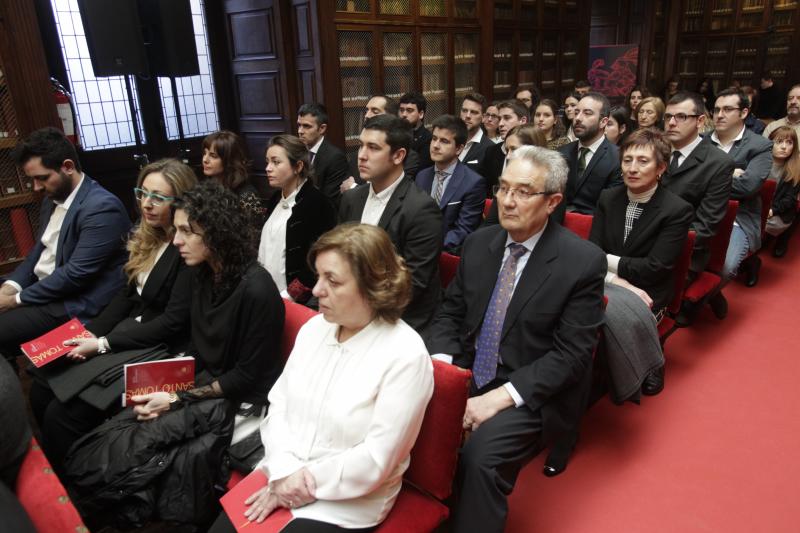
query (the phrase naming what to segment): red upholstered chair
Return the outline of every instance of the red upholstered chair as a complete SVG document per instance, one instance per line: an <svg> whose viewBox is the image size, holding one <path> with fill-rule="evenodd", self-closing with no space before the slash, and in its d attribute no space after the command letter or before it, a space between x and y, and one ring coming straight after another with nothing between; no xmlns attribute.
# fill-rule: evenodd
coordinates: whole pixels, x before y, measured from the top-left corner
<svg viewBox="0 0 800 533"><path fill-rule="evenodd" d="M569 212L565 214L563 226L572 231L580 237L584 239L588 239L590 234L593 219L593 215L587 215L573 212Z"/></svg>
<svg viewBox="0 0 800 533"><path fill-rule="evenodd" d="M284 360L288 358L294 346L296 337L301 327L309 320L319 313L305 306L293 302L289 300L284 299L285 309L285 320L281 342L281 350Z"/></svg>
<svg viewBox="0 0 800 533"><path fill-rule="evenodd" d="M493 199L486 199L485 201L483 213L483 219L487 218L491 208L492 202L493 204Z"/></svg>
<svg viewBox="0 0 800 533"><path fill-rule="evenodd" d="M441 285L443 289L447 287L455 276L460 261L460 257L445 252L441 252L439 260L439 269Z"/></svg>
<svg viewBox="0 0 800 533"><path fill-rule="evenodd" d="M676 329L674 317L679 313L686 279L690 268L692 252L695 239L695 231L689 231L687 238L682 251L674 267L673 274L673 297L667 308L665 313L658 325L658 331L662 347L668 338Z"/></svg>
<svg viewBox="0 0 800 533"><path fill-rule="evenodd" d="M458 453L463 437L462 422L466 405L471 372L439 361L434 360L434 391L426 411L418 438L410 453L411 459L409 468L405 474L402 487L394 506L386 519L377 529L382 533L424 533L432 531L449 516L449 508L441 501L450 496L458 459ZM229 488L236 484L228 483Z"/></svg>
<svg viewBox="0 0 800 533"><path fill-rule="evenodd" d="M695 304L704 302L708 297L714 293L723 282L721 274L733 225L738 208L738 201L730 200L728 204L728 208L725 216L718 226L717 233L710 242L710 259L705 271L700 273L686 289L683 298Z"/></svg>
<svg viewBox="0 0 800 533"><path fill-rule="evenodd" d="M17 497L39 533L89 533L79 514L71 502L67 493L35 439L32 437L29 450L23 461L17 480L15 490Z"/></svg>

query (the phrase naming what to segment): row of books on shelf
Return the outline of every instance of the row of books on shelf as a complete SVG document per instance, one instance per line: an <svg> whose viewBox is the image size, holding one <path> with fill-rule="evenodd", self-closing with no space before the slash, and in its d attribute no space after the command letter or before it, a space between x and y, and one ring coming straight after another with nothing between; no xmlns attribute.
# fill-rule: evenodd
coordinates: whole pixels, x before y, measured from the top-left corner
<svg viewBox="0 0 800 533"><path fill-rule="evenodd" d="M365 38L357 37L343 36L339 44L339 54L342 59L348 59L352 60L363 59L369 59L371 55L370 53L371 43L370 34L365 34Z"/></svg>
<svg viewBox="0 0 800 533"><path fill-rule="evenodd" d="M430 93L444 93L446 88L445 84L446 82L442 73L423 73L422 80L422 89L425 94ZM409 89L403 89L404 91Z"/></svg>
<svg viewBox="0 0 800 533"><path fill-rule="evenodd" d="M0 211L0 263L4 263L21 259L25 257L34 245L33 229L30 223L26 209L21 207L8 210L4 210Z"/></svg>
<svg viewBox="0 0 800 533"><path fill-rule="evenodd" d="M372 92L371 75L367 75L363 76L346 76L342 77L342 93L344 101L360 100Z"/></svg>
<svg viewBox="0 0 800 533"><path fill-rule="evenodd" d="M33 190L33 186L32 179L22 174L15 170L10 172L0 173L0 196L4 197L17 195L32 192Z"/></svg>

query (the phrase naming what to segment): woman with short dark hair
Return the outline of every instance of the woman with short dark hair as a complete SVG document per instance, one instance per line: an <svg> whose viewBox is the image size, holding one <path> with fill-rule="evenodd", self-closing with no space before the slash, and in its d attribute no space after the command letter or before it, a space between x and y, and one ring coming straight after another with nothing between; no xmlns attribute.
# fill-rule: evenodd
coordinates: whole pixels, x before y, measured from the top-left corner
<svg viewBox="0 0 800 533"><path fill-rule="evenodd" d="M308 255L319 277L314 289L322 315L314 317L301 328L286 368L269 394L270 410L260 429L266 455L259 465L270 481L246 500L251 504L244 517L259 523L278 507L291 508L294 518L282 532L372 530L386 518L396 499L433 387L431 359L420 336L400 318L411 297L411 276L384 230L370 224L342 224L319 238ZM223 513L210 531L216 533L234 530L231 521Z"/></svg>

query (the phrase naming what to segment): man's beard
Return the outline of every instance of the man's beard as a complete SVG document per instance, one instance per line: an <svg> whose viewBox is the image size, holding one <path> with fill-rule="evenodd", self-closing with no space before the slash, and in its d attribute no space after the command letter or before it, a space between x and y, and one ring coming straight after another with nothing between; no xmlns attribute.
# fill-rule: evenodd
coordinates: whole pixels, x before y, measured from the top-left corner
<svg viewBox="0 0 800 533"><path fill-rule="evenodd" d="M60 181L58 187L51 193L49 195L52 200L59 202L64 202L71 193L72 191L72 182L71 178L62 171L60 171L59 174Z"/></svg>

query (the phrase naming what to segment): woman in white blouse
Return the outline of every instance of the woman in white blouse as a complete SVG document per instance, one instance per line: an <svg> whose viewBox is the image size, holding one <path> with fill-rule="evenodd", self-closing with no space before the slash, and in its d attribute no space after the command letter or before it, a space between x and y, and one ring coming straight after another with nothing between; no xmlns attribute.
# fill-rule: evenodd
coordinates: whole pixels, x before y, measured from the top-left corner
<svg viewBox="0 0 800 533"><path fill-rule="evenodd" d="M267 202L268 217L262 230L258 256L260 262L271 275L282 295L304 304L310 297L315 278L306 260L310 247L322 234L336 225L336 214L328 199L315 187L310 178L310 161L308 149L299 138L291 135L277 135L271 138L266 153L266 171L270 186L277 189Z"/></svg>
<svg viewBox="0 0 800 533"><path fill-rule="evenodd" d="M411 296L410 274L383 229L371 225L344 224L321 236L308 255L320 277L313 289L321 313L301 328L287 366L269 394L270 408L260 430L266 454L260 464L270 483L249 497L246 518L261 523L276 507L290 508L294 518L282 531L336 531L371 530L384 520L394 504L433 389L433 371L429 355L420 336L399 318ZM211 532L233 531L229 519L223 514L212 527Z"/></svg>

